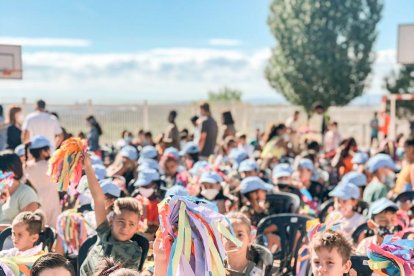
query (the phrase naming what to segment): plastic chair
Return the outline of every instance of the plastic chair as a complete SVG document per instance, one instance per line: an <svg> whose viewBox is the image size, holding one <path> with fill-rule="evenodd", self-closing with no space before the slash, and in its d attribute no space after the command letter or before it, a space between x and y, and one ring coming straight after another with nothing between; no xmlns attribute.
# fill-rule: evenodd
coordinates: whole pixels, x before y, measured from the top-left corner
<svg viewBox="0 0 414 276"><path fill-rule="evenodd" d="M414 191L405 191L407 192L403 192L397 195L397 196L394 200L395 203L398 203L400 201L409 200L414 201Z"/></svg>
<svg viewBox="0 0 414 276"><path fill-rule="evenodd" d="M368 260L370 259L366 256L351 256L351 259L352 265L351 269L353 269L357 272L357 276L362 276L371 275L373 272L368 265Z"/></svg>
<svg viewBox="0 0 414 276"><path fill-rule="evenodd" d="M51 252L56 238L56 234L54 229L48 226L47 226L41 234L40 233L39 240L34 244L37 245L41 243L42 243L42 247L43 251L46 247L49 252ZM7 238L11 237L12 233L12 227L8 227L0 233L0 250L3 250L4 242L5 242Z"/></svg>
<svg viewBox="0 0 414 276"><path fill-rule="evenodd" d="M327 216L329 209L329 208L334 206L334 202L333 198L330 199L322 203L319 208L319 212L318 217L321 222L324 222Z"/></svg>
<svg viewBox="0 0 414 276"><path fill-rule="evenodd" d="M266 198L266 204L269 215L270 214L294 213L296 213L299 211L300 203L300 198L296 195L291 193L283 192L277 192L272 194L268 194Z"/></svg>
<svg viewBox="0 0 414 276"><path fill-rule="evenodd" d="M284 192L291 193L297 195L302 201L301 197L302 195L299 189L290 185L286 184L277 184L277 186L279 189L279 191Z"/></svg>
<svg viewBox="0 0 414 276"><path fill-rule="evenodd" d="M367 223L364 223L357 227L353 233L352 234L352 239L354 243L354 244L358 244L358 243L365 238L372 236L375 234L374 231L369 228Z"/></svg>
<svg viewBox="0 0 414 276"><path fill-rule="evenodd" d="M310 217L294 214L279 214L277 215L272 215L261 220L258 226L257 232L258 234L257 242L261 245L267 246L267 239L265 235L269 232L268 228L274 226L275 230L270 232L279 236L281 244L279 250L273 253L273 260L276 260L281 263L273 268L277 270L276 275L288 275L294 273L296 270L298 256L298 252L302 245L303 241L306 236L306 222L311 219Z"/></svg>
<svg viewBox="0 0 414 276"><path fill-rule="evenodd" d="M80 269L89 252L89 251L93 245L97 242L97 236L95 235L90 237L80 246L77 263L77 268L78 274L79 276ZM135 242L141 247L142 251L141 259L140 262L139 267L139 271L141 271L144 265L149 249L149 240L144 237L138 234L135 234L131 240Z"/></svg>
<svg viewBox="0 0 414 276"><path fill-rule="evenodd" d="M247 259L253 262L259 267L263 267L264 269L264 276L271 275L273 260L273 256L269 249L261 245L256 244L252 244L248 253Z"/></svg>

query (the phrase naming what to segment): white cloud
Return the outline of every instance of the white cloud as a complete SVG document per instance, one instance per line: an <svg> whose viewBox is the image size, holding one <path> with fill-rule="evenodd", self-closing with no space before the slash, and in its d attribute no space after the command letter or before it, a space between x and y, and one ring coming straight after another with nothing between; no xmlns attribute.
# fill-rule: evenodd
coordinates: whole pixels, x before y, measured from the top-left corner
<svg viewBox="0 0 414 276"><path fill-rule="evenodd" d="M17 37L0 37L1 44L5 44L20 45L30 47L87 47L91 45L91 41L83 39L61 38L39 38Z"/></svg>
<svg viewBox="0 0 414 276"><path fill-rule="evenodd" d="M212 38L214 39L210 39L208 43L209 43L210 46L239 46L242 44L240 40L233 39L219 38Z"/></svg>
<svg viewBox="0 0 414 276"><path fill-rule="evenodd" d="M245 99L264 98L276 99L280 98L268 84L264 77L263 70L270 55L270 49L258 49L252 53L248 53L238 50L179 48L159 48L150 50L131 53L119 53L91 54L64 52L35 52L23 54L23 81L14 80L0 81L0 98L4 101L15 101L25 97L29 100L34 100L42 96L51 102L66 102L85 101L92 98L94 102L105 103L126 103L139 102L145 99L152 101L187 101L201 99L207 97L207 91L225 86L237 88L243 91ZM367 94L379 94L385 92L382 86L384 78L396 65L394 50L379 51L373 67L372 83L367 90Z"/></svg>

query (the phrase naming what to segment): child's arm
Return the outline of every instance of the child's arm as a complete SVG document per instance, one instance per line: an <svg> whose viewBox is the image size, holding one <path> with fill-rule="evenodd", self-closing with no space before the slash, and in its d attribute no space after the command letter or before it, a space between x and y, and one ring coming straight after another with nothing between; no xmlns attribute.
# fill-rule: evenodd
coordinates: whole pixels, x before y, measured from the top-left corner
<svg viewBox="0 0 414 276"><path fill-rule="evenodd" d="M102 223L106 221L106 212L104 203L105 199L101 186L96 178L94 170L92 166L91 160L88 154L84 154L83 159L83 164L84 168L87 178L89 188L94 201L94 206L96 218L96 224L98 228Z"/></svg>

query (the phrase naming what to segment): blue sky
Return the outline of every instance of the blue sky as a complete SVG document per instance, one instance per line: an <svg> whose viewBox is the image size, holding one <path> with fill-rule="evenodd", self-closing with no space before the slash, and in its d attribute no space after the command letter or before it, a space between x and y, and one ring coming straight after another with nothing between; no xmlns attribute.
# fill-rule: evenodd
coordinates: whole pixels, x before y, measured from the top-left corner
<svg viewBox="0 0 414 276"><path fill-rule="evenodd" d="M228 85L244 91L245 99L264 98L281 99L263 80L263 69L271 47L275 44L266 23L270 1L257 0L163 1L55 1L0 1L0 43L21 43L23 47L24 81L0 81L0 96L8 102L26 96L29 100L47 96L52 102L83 101L90 98L97 102L128 102L146 99L153 101L195 100L205 97L208 90ZM379 53L371 83L367 90L368 94L382 94L381 77L395 67L395 53L398 23L414 23L414 0L386 0L382 20L379 25L379 37L374 49Z"/></svg>

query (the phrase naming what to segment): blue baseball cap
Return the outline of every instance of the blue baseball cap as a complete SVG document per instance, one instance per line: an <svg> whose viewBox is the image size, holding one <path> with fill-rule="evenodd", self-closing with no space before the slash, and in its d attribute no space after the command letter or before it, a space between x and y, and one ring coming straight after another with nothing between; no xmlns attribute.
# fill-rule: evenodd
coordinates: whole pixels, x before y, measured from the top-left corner
<svg viewBox="0 0 414 276"><path fill-rule="evenodd" d="M20 157L24 156L25 154L25 146L26 145L22 144L18 146L17 146L14 151L14 153Z"/></svg>
<svg viewBox="0 0 414 276"><path fill-rule="evenodd" d="M131 160L136 161L138 158L138 153L137 149L133 146L127 145L121 149L120 154L123 157L125 157Z"/></svg>
<svg viewBox="0 0 414 276"><path fill-rule="evenodd" d="M184 147L180 153L181 157L182 156L189 154L195 154L199 153L199 148L197 144L193 142L187 142Z"/></svg>
<svg viewBox="0 0 414 276"><path fill-rule="evenodd" d="M247 177L241 181L240 188L240 193L242 194L246 194L253 191L260 190L270 191L273 187L272 185L268 184L261 179L260 177L254 176L249 176L251 177Z"/></svg>
<svg viewBox="0 0 414 276"><path fill-rule="evenodd" d="M32 149L37 149L47 147L51 147L51 143L50 142L45 136L37 135L30 139L30 144L29 148Z"/></svg>
<svg viewBox="0 0 414 276"><path fill-rule="evenodd" d="M215 172L211 171L207 171L202 174L200 179L200 183L209 183L220 184L223 180L221 176Z"/></svg>
<svg viewBox="0 0 414 276"><path fill-rule="evenodd" d="M103 165L103 162L101 158L95 154L94 153L90 153L90 157L91 159L92 165Z"/></svg>
<svg viewBox="0 0 414 276"><path fill-rule="evenodd" d="M353 184L359 187L366 186L367 184L367 177L362 173L354 171L353 171L346 174L342 177L341 182L348 182Z"/></svg>
<svg viewBox="0 0 414 276"><path fill-rule="evenodd" d="M298 166L300 168L309 170L313 171L314 169L314 165L312 161L312 160L305 158L304 158L300 160Z"/></svg>
<svg viewBox="0 0 414 276"><path fill-rule="evenodd" d="M134 186L139 187L146 186L150 184L154 181L156 181L160 179L160 175L159 174L156 170L150 169L146 169L141 171L140 170L137 181L134 184Z"/></svg>
<svg viewBox="0 0 414 276"><path fill-rule="evenodd" d="M258 167L257 162L251 159L247 159L243 161L242 161L239 166L238 171L241 172L258 171Z"/></svg>
<svg viewBox="0 0 414 276"><path fill-rule="evenodd" d="M140 158L151 159L155 159L157 157L158 153L155 147L151 145L148 145L143 147L140 153Z"/></svg>
<svg viewBox="0 0 414 276"><path fill-rule="evenodd" d="M291 176L293 173L293 168L289 165L291 164L283 163L275 166L272 173L272 178L276 178L287 177Z"/></svg>
<svg viewBox="0 0 414 276"><path fill-rule="evenodd" d="M349 182L343 182L339 184L329 193L329 196L334 197L336 197L344 200L353 199L359 199L360 197L360 193L359 189L356 185Z"/></svg>
<svg viewBox="0 0 414 276"><path fill-rule="evenodd" d="M378 169L383 168L383 167L388 168L394 171L398 171L399 170L398 168L390 156L386 154L380 153L370 158L366 164L369 172L372 173L376 172Z"/></svg>
<svg viewBox="0 0 414 276"><path fill-rule="evenodd" d="M193 176L201 176L201 174L205 171L209 164L208 162L204 160L199 160L201 161L197 161L189 171L189 173Z"/></svg>
<svg viewBox="0 0 414 276"><path fill-rule="evenodd" d="M179 159L179 153L178 149L177 149L174 147L169 147L166 149L165 150L163 154L166 155L170 155L175 157L173 158Z"/></svg>
<svg viewBox="0 0 414 276"><path fill-rule="evenodd" d="M359 152L355 153L352 159L352 163L355 164L365 164L369 159L369 157L367 153L363 152Z"/></svg>
<svg viewBox="0 0 414 276"><path fill-rule="evenodd" d="M369 217L372 218L376 215L384 211L385 210L390 208L391 209L397 211L399 210L398 205L392 201L384 197L372 203L371 204L369 210Z"/></svg>
<svg viewBox="0 0 414 276"><path fill-rule="evenodd" d="M152 159L148 159L146 158L142 159L140 158L138 163L139 165L138 169L139 171L147 169L152 169L158 171L159 171L160 167L158 162L156 160Z"/></svg>
<svg viewBox="0 0 414 276"><path fill-rule="evenodd" d="M99 182L100 181L106 178L106 170L105 166L104 166L100 164L95 164L97 165L92 165L93 169L94 169L96 178L97 178Z"/></svg>
<svg viewBox="0 0 414 276"><path fill-rule="evenodd" d="M121 194L121 190L117 185L113 183L111 179L105 179L99 182L101 186L102 190L104 194L110 195L114 197L119 198Z"/></svg>
<svg viewBox="0 0 414 276"><path fill-rule="evenodd" d="M165 196L166 197L177 195L182 196L187 196L189 195L188 192L185 187L184 187L180 185L174 185L174 186L168 189Z"/></svg>
<svg viewBox="0 0 414 276"><path fill-rule="evenodd" d="M248 155L244 150L236 148L237 149L232 149L229 154L229 159L235 162L238 167L240 163L248 158Z"/></svg>

